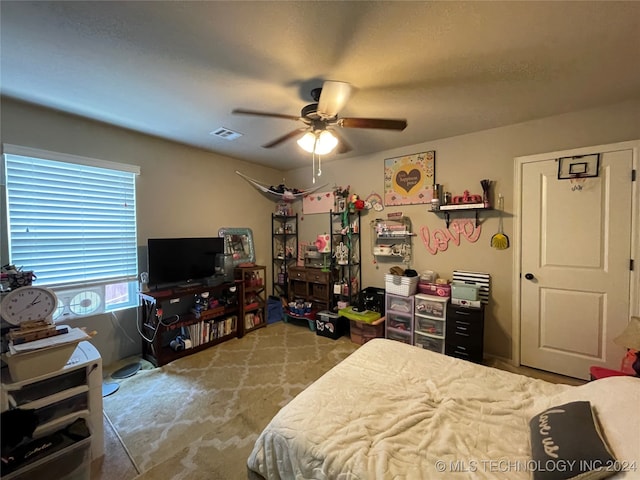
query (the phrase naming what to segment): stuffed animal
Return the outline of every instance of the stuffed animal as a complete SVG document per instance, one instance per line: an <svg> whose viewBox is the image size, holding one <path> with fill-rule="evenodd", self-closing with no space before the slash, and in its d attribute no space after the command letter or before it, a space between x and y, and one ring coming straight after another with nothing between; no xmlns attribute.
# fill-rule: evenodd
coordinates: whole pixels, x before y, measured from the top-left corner
<svg viewBox="0 0 640 480"><path fill-rule="evenodd" d="M350 204L349 202L350 211L354 212L357 211L363 210L365 208L365 204L364 200L360 199L358 195L354 193L351 197Z"/></svg>

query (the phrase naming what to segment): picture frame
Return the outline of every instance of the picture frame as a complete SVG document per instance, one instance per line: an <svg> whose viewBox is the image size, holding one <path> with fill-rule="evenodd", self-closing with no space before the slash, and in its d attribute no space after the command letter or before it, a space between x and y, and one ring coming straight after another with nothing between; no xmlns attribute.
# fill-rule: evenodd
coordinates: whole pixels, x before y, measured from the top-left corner
<svg viewBox="0 0 640 480"><path fill-rule="evenodd" d="M596 154L582 155L578 156L562 157L557 159L558 165L558 169L557 178L560 180L568 180L576 178L591 178L599 176L600 154Z"/></svg>
<svg viewBox="0 0 640 480"><path fill-rule="evenodd" d="M435 191L435 151L432 150L388 159L384 159L384 206L420 204L429 204L434 197Z"/></svg>
<svg viewBox="0 0 640 480"><path fill-rule="evenodd" d="M229 255L233 258L231 262L234 267L244 263L255 263L256 259L252 229L248 228L226 228L219 228L218 236L224 238L224 251L225 255Z"/></svg>

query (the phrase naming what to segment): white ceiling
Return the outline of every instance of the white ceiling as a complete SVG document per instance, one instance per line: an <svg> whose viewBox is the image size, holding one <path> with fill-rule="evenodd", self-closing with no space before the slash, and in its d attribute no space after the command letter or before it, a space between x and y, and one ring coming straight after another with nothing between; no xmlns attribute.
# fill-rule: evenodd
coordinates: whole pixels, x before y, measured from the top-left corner
<svg viewBox="0 0 640 480"><path fill-rule="evenodd" d="M269 150L260 146L302 125L292 120L231 115L233 107L296 115L312 100L308 92L326 79L348 81L359 89L340 114L345 117L406 118L409 126L402 132L343 128L342 135L355 148L340 159L640 97L640 2L331 2L327 1L249 2L199 1L17 2L1 1L1 94L281 169L307 165L308 158L293 141ZM232 142L208 134L220 126L245 134Z"/></svg>

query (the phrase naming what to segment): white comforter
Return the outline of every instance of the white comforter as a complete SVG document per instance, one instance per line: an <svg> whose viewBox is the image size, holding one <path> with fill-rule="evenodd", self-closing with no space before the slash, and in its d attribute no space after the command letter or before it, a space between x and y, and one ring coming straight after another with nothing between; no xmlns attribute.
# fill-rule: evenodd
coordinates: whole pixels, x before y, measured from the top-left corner
<svg viewBox="0 0 640 480"><path fill-rule="evenodd" d="M269 479L379 479L484 478L527 479L531 478L529 419L546 408L580 398L591 400L603 426L605 435L618 459L640 462L640 445L637 438L640 431L640 380L628 378L606 379L578 387L554 384L474 364L389 340L377 339L369 342L318 380L280 411L260 435L248 460L249 469ZM611 401L614 388L633 411ZM638 470L615 478L639 478L640 468L638 464ZM611 410L613 419L608 424L605 410Z"/></svg>

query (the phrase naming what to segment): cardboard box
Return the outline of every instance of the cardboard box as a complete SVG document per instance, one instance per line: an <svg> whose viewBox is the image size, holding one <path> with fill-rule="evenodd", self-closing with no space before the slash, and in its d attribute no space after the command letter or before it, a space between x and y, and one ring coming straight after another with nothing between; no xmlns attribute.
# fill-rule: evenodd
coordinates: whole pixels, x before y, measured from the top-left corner
<svg viewBox="0 0 640 480"><path fill-rule="evenodd" d="M382 317L370 323L354 320L350 320L350 336L352 342L361 345L374 338L384 338L384 327L385 317Z"/></svg>

